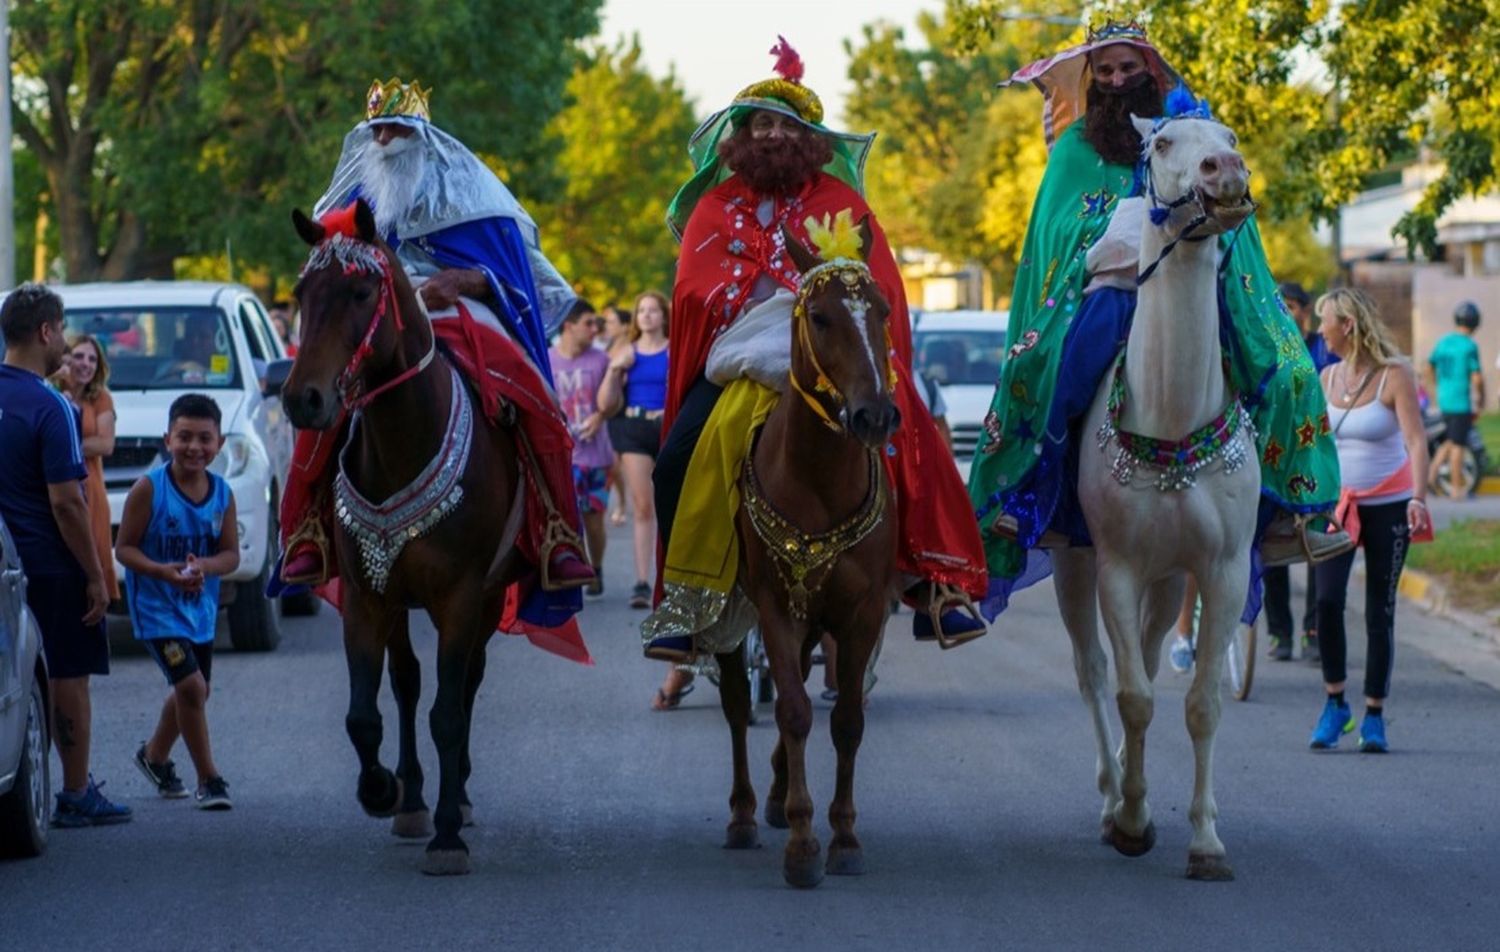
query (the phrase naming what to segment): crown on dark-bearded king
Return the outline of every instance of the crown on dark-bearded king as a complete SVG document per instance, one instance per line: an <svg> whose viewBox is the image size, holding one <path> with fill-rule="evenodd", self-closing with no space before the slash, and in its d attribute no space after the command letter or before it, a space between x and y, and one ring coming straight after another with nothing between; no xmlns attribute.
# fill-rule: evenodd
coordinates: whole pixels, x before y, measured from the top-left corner
<svg viewBox="0 0 1500 952"><path fill-rule="evenodd" d="M792 108L800 118L811 124L820 124L823 117L823 108L819 97L810 89L801 83L804 67L800 56L782 36L778 36L779 43L768 52L778 57L774 69L780 76L752 84L744 89L735 97L735 101L774 99L784 103Z"/></svg>
<svg viewBox="0 0 1500 952"><path fill-rule="evenodd" d="M1136 20L1120 21L1110 19L1104 25L1096 29L1090 25L1087 34L1087 43L1091 45L1112 41L1129 41L1148 42L1145 27Z"/></svg>
<svg viewBox="0 0 1500 952"><path fill-rule="evenodd" d="M404 117L418 119L430 122L429 104L428 100L431 90L422 88L418 82L404 83L397 77L383 83L377 79L373 82L367 95L367 120Z"/></svg>

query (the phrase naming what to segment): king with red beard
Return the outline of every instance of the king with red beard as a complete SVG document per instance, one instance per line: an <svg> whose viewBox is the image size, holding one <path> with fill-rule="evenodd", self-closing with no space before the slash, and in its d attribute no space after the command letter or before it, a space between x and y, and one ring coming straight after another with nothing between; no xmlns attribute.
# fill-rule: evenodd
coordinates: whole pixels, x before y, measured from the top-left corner
<svg viewBox="0 0 1500 952"><path fill-rule="evenodd" d="M674 199L667 220L681 244L673 296L673 346L664 419L665 438L655 468L656 504L664 554L669 548L673 525L695 445L723 389L705 374L714 341L748 311L800 287L801 275L783 246L782 227L809 244L805 221L851 210L855 221L869 215L874 238L867 263L889 304L897 403L904 422L892 440L886 463L895 488L900 542L897 561L909 602L916 607L915 637L953 645L983 635L986 626L961 606L986 594L986 577L981 540L955 464L912 384L911 329L902 281L885 236L861 195L863 163L873 136L838 133L823 127L819 97L801 83L802 64L783 38L773 50L780 76L748 87L729 106L706 121L688 145L697 171ZM646 656L678 662L694 654L692 633L675 626L646 623Z"/></svg>

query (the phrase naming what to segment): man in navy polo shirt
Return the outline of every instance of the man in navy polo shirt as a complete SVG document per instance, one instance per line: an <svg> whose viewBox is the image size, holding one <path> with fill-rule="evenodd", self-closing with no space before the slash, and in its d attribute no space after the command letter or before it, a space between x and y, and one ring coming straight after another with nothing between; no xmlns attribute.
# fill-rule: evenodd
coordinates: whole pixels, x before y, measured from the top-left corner
<svg viewBox="0 0 1500 952"><path fill-rule="evenodd" d="M27 578L27 603L40 628L49 672L54 735L63 770L63 784L52 819L53 826L78 827L128 821L132 811L105 798L89 772L91 724L89 677L109 673L109 650L103 621L108 596L92 536L81 481L84 477L80 419L67 399L47 384L45 378L62 367L66 348L62 301L56 293L41 285L26 283L9 294L0 308L0 323L5 343L4 363L0 367L0 512L13 535Z"/></svg>

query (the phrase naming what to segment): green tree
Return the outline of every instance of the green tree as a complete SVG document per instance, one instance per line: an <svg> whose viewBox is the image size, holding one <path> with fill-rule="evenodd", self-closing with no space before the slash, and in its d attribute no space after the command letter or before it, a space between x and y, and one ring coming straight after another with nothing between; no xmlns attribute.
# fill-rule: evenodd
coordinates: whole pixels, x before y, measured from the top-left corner
<svg viewBox="0 0 1500 952"><path fill-rule="evenodd" d="M1495 159L1500 130L1500 0L1258 0L1107 0L1087 5L1094 15L1139 16L1195 91L1212 99L1216 113L1248 140L1276 137L1285 167L1261 190L1274 215L1286 220L1303 215L1330 221L1340 206L1361 191L1370 175L1424 147L1444 162L1444 173L1428 187L1420 203L1397 223L1393 235L1432 252L1438 216L1463 194L1493 189L1497 183ZM1003 0L966 0L960 39L981 47L992 37ZM1323 64L1327 75L1313 81L1298 82L1299 66Z"/></svg>
<svg viewBox="0 0 1500 952"><path fill-rule="evenodd" d="M538 222L549 257L595 305L626 300L647 289L669 290L677 247L665 225L666 207L676 190L693 172L685 147L696 125L691 104L673 75L655 78L643 68L638 37L592 50L565 87L569 103L551 122L546 133L558 144L553 168L562 185L553 200L539 202L531 209Z"/></svg>
<svg viewBox="0 0 1500 952"><path fill-rule="evenodd" d="M372 78L397 74L433 85L434 120L482 153L504 155L511 169L543 168L548 154L540 131L563 104L563 87L577 54L573 42L595 31L600 0L445 2L438 0L238 0L231 4L192 0L12 0L13 117L18 136L43 173L68 280L169 275L174 257L232 250L237 260L290 270L302 253L286 222L290 206L310 206L325 185L344 135L362 115L361 99ZM505 24L503 43L494 30Z"/></svg>

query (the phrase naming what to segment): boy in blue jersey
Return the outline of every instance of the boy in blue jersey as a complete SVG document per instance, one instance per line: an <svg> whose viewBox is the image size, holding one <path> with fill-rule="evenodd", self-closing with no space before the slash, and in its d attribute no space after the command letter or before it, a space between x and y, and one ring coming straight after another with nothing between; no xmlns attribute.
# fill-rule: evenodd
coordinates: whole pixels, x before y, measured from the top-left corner
<svg viewBox="0 0 1500 952"><path fill-rule="evenodd" d="M136 753L136 765L164 798L188 796L168 754L180 735L197 771L196 805L203 809L230 809L227 785L212 759L206 714L221 576L237 569L239 561L235 500L225 480L207 469L223 446L220 409L210 397L189 393L174 401L169 410L169 428L165 438L169 460L138 480L127 496L117 537L116 555L126 571L126 594L135 635L162 669L171 687L154 734Z"/></svg>

